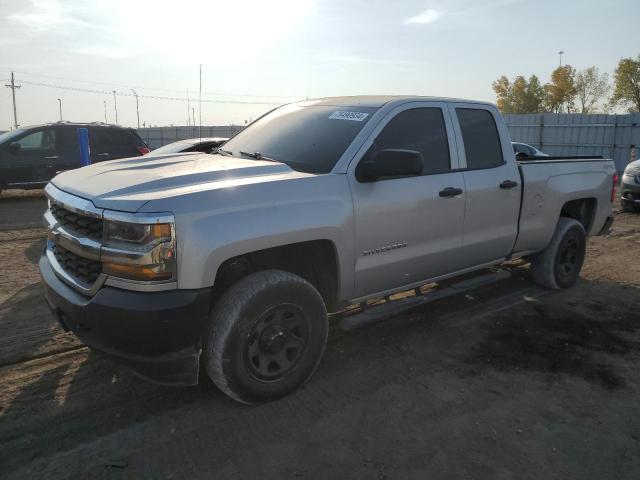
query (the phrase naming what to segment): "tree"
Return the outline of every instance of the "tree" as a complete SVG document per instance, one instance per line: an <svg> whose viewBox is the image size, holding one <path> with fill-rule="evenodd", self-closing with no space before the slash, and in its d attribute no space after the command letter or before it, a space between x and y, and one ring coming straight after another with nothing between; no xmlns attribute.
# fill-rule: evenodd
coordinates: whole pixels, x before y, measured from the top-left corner
<svg viewBox="0 0 640 480"><path fill-rule="evenodd" d="M496 103L499 110L504 113L513 113L513 108L511 94L511 87L509 79L504 75L493 82L492 87L496 95Z"/></svg>
<svg viewBox="0 0 640 480"><path fill-rule="evenodd" d="M629 111L640 111L640 54L637 59L629 58L624 58L620 60L614 74L614 92L610 100L612 104L620 104L629 106Z"/></svg>
<svg viewBox="0 0 640 480"><path fill-rule="evenodd" d="M594 112L600 100L606 97L610 89L607 73L600 74L598 67L592 66L578 72L575 76L575 82L576 96L580 105L580 113L585 114L589 114Z"/></svg>
<svg viewBox="0 0 640 480"><path fill-rule="evenodd" d="M506 76L502 76L491 84L496 95L496 103L501 112L506 113L537 113L542 111L544 96L544 91L537 77L533 74L528 81L522 76L516 76L512 83Z"/></svg>
<svg viewBox="0 0 640 480"><path fill-rule="evenodd" d="M545 102L549 110L556 113L562 113L563 109L567 113L571 113L574 107L574 102L576 94L575 81L575 69L570 65L565 65L557 68L552 72L551 81L544 86L545 94Z"/></svg>
<svg viewBox="0 0 640 480"><path fill-rule="evenodd" d="M545 94L544 89L536 75L532 75L529 79L526 90L526 101L524 106L528 113L538 113L544 111L544 102Z"/></svg>

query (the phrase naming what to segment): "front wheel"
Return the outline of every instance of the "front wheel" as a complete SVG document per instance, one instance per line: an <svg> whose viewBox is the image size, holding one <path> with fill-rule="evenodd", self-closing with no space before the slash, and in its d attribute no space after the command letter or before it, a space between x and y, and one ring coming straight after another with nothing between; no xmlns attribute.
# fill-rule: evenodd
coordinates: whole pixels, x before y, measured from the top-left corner
<svg viewBox="0 0 640 480"><path fill-rule="evenodd" d="M569 288L576 283L585 258L586 250L586 233L581 223L571 218L561 217L549 245L531 260L531 269L534 281L541 286L552 289Z"/></svg>
<svg viewBox="0 0 640 480"><path fill-rule="evenodd" d="M325 348L328 334L328 319L324 302L317 290L303 278L288 272L273 270L268 270L250 274L229 288L218 301L211 314L204 339L204 365L208 374L217 387L233 399L246 404L254 404L284 396L304 384L311 376L317 367Z"/></svg>

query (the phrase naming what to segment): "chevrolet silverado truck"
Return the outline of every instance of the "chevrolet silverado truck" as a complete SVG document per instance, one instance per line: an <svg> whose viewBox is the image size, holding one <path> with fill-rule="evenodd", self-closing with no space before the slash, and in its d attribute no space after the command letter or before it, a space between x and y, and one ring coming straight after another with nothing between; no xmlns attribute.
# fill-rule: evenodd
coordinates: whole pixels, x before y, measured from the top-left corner
<svg viewBox="0 0 640 480"><path fill-rule="evenodd" d="M282 106L262 116L212 154L182 154L113 160L62 173L45 187L50 206L44 216L49 235L39 264L48 304L63 327L73 331L85 344L122 362L144 378L165 384L196 385L201 367L221 390L239 402L252 404L284 396L305 383L317 368L325 347L329 326L328 315L348 306L465 274L520 257L530 260L533 281L552 290L574 285L585 257L586 237L606 232L612 220L613 162L599 158L547 158L516 161L507 128L495 106L482 102L426 97L373 97L322 98Z"/></svg>

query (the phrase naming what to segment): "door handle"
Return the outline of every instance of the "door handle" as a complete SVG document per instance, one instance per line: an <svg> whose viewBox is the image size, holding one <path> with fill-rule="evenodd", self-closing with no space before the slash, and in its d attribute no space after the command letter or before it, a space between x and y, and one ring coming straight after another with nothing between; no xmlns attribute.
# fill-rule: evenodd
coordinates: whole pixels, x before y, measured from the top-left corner
<svg viewBox="0 0 640 480"><path fill-rule="evenodd" d="M58 159L58 156L56 155L52 155L54 156L45 156L44 159Z"/></svg>
<svg viewBox="0 0 640 480"><path fill-rule="evenodd" d="M514 181L510 180L505 180L498 186L502 189L510 189L514 188L518 186L518 183Z"/></svg>
<svg viewBox="0 0 640 480"><path fill-rule="evenodd" d="M103 153L100 153L96 155L98 156L107 156L111 154L107 152Z"/></svg>
<svg viewBox="0 0 640 480"><path fill-rule="evenodd" d="M442 197L452 197L463 194L463 189L459 188L449 187L445 188L439 192L439 196Z"/></svg>

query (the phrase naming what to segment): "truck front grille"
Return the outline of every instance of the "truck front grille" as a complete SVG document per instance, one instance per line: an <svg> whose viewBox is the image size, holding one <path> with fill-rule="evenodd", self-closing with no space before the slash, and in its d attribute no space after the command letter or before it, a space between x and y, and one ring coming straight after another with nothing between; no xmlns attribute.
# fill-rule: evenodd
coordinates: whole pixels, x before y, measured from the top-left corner
<svg viewBox="0 0 640 480"><path fill-rule="evenodd" d="M52 251L57 261L64 271L83 284L90 285L95 282L102 271L102 264L101 262L84 258L58 245L52 244Z"/></svg>
<svg viewBox="0 0 640 480"><path fill-rule="evenodd" d="M97 241L102 241L103 224L103 220L85 215L80 214L67 209L62 205L52 202L50 208L51 213L59 224L81 235Z"/></svg>

